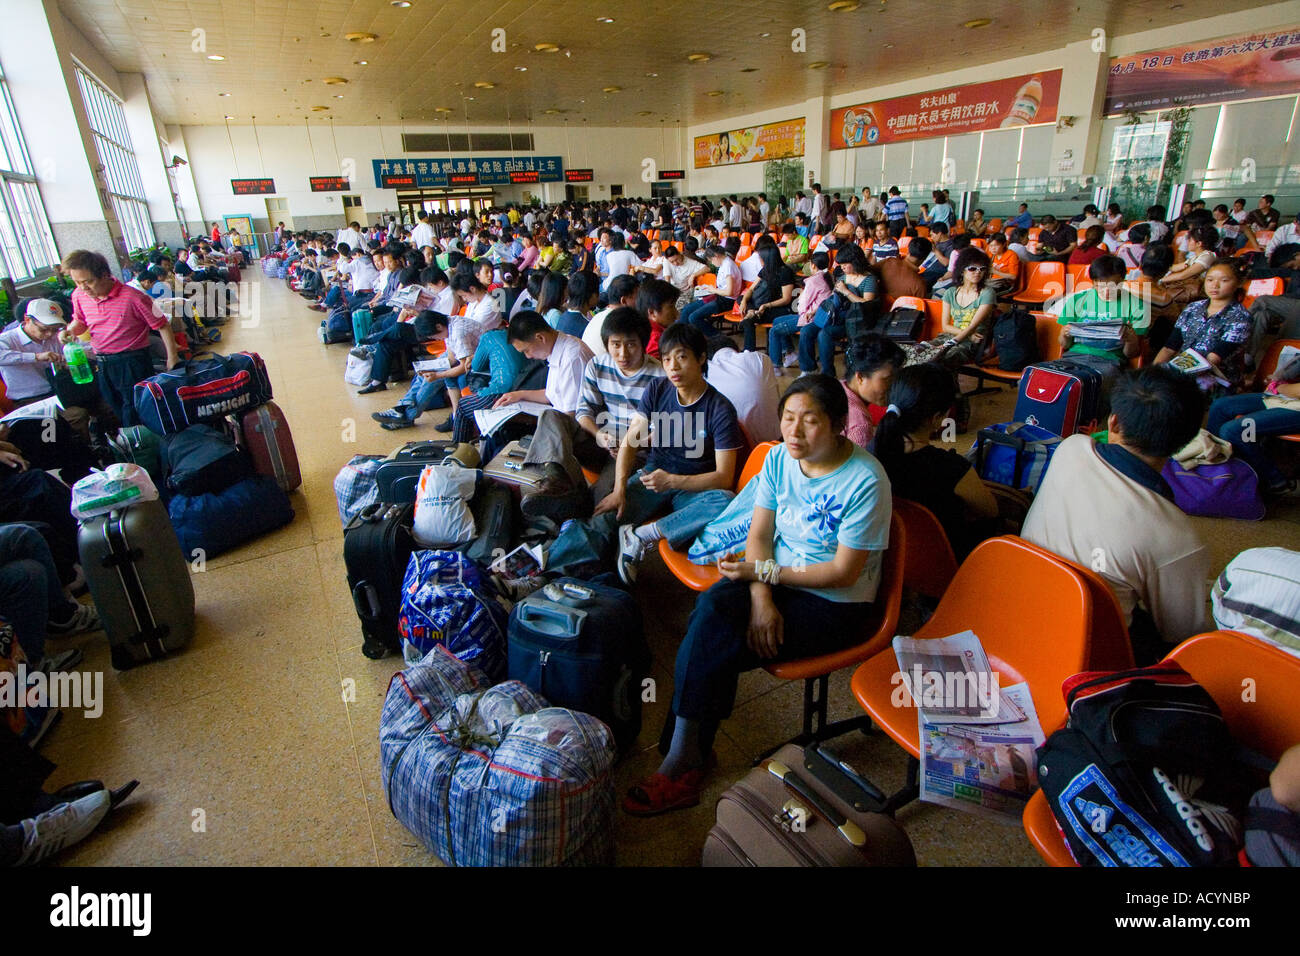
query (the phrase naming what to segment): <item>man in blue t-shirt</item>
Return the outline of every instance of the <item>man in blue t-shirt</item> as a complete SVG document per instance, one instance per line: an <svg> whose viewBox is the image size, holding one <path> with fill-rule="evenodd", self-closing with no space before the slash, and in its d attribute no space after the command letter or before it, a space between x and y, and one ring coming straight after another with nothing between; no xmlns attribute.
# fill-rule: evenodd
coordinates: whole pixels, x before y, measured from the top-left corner
<svg viewBox="0 0 1300 956"><path fill-rule="evenodd" d="M661 537L677 548L693 540L730 500L739 456L746 443L733 404L706 381L707 345L703 332L687 323L676 323L665 330L659 344L660 357L666 376L647 386L618 452L613 491L596 505L597 520L619 520L619 575L628 585L635 581L637 564ZM649 447L645 465L635 471L639 449ZM668 511L663 517L640 524Z"/></svg>

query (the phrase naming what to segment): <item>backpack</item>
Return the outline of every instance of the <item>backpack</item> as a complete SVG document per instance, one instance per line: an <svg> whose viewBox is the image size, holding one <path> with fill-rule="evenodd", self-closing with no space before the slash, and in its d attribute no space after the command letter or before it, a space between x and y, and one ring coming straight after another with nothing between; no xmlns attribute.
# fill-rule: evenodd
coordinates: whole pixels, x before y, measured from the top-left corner
<svg viewBox="0 0 1300 956"><path fill-rule="evenodd" d="M914 343L919 341L924 330L925 314L922 310L911 308L897 308L888 313L884 333L891 341Z"/></svg>
<svg viewBox="0 0 1300 956"><path fill-rule="evenodd" d="M1175 662L1168 661L1148 667L1110 673L1082 673L1068 679L1063 686L1069 713L1068 726L1052 734L1037 753L1037 778L1073 856L1083 866L1130 867L1233 866L1243 841L1242 815L1254 786L1238 759L1239 750L1213 697Z"/></svg>
<svg viewBox="0 0 1300 956"><path fill-rule="evenodd" d="M1014 308L1000 316L994 324L992 334L995 345L999 368L1008 371L1019 372L1039 360L1039 354L1035 318L1028 310Z"/></svg>

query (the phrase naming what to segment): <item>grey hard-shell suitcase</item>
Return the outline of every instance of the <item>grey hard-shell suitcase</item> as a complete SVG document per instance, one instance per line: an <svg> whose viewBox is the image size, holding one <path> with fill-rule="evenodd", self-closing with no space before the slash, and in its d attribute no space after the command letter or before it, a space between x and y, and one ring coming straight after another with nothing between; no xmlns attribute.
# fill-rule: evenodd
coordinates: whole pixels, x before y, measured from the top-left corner
<svg viewBox="0 0 1300 956"><path fill-rule="evenodd" d="M195 597L189 569L164 505L157 500L137 503L129 507L84 520L79 531L79 555L87 583L109 639L113 666L121 671L160 657L186 646L194 633Z"/></svg>

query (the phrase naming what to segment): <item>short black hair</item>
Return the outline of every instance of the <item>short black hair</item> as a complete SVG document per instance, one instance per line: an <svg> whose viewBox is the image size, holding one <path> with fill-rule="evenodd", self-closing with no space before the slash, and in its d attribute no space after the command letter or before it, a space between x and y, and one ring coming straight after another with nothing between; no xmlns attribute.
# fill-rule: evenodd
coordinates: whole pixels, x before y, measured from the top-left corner
<svg viewBox="0 0 1300 956"><path fill-rule="evenodd" d="M1154 365L1146 368L1126 371L1114 382L1110 399L1112 412L1116 417L1124 442L1145 454L1159 458L1166 458L1190 442L1198 434L1204 411L1203 395L1195 379L1168 365Z"/></svg>
<svg viewBox="0 0 1300 956"><path fill-rule="evenodd" d="M848 418L848 400L844 389L838 381L832 377L821 373L810 373L801 376L788 386L779 401L778 415L783 414L785 405L790 398L799 394L809 394L831 420L832 428L837 434L843 430Z"/></svg>
<svg viewBox="0 0 1300 956"><path fill-rule="evenodd" d="M680 296L679 290L669 282L659 279L651 279L641 284L637 294L636 309L647 316L652 311L658 311L670 302L675 302Z"/></svg>
<svg viewBox="0 0 1300 956"><path fill-rule="evenodd" d="M507 335L508 342L530 342L539 334L554 331L541 314L533 310L522 310L510 319Z"/></svg>
<svg viewBox="0 0 1300 956"><path fill-rule="evenodd" d="M637 281L635 276L624 274L615 277L611 280L607 290L607 299L611 304L619 302L626 296L636 291Z"/></svg>
<svg viewBox="0 0 1300 956"><path fill-rule="evenodd" d="M845 356L846 364L846 379L851 379L856 373L867 378L886 365L891 365L900 370L906 363L907 355L896 342L877 332L869 332L853 338L848 345Z"/></svg>
<svg viewBox="0 0 1300 956"><path fill-rule="evenodd" d="M607 349L610 337L617 335L632 335L639 339L643 349L647 346L652 332L650 321L646 316L632 307L619 306L612 309L605 317L600 330L601 338Z"/></svg>
<svg viewBox="0 0 1300 956"><path fill-rule="evenodd" d="M1274 268L1280 268L1282 264L1291 260L1298 254L1300 254L1300 244L1294 243L1286 243L1276 247L1269 259L1269 265Z"/></svg>
<svg viewBox="0 0 1300 956"><path fill-rule="evenodd" d="M440 312L426 309L418 313L413 323L413 329L418 340L422 341L432 339L439 329L445 329L449 327L450 321L448 316Z"/></svg>
<svg viewBox="0 0 1300 956"><path fill-rule="evenodd" d="M681 347L692 353L701 363L703 371L707 372L708 358L708 347L706 335L698 327L686 322L678 322L669 327L663 332L658 345L660 356L666 356L675 349Z"/></svg>
<svg viewBox="0 0 1300 956"><path fill-rule="evenodd" d="M1118 256L1110 255L1101 255L1089 265L1088 276L1095 282L1106 281L1110 282L1123 280L1127 274L1126 264Z"/></svg>
<svg viewBox="0 0 1300 956"><path fill-rule="evenodd" d="M579 311L586 307L589 299L594 295L598 294L598 280L594 273L579 271L574 273L569 277L566 302L570 308Z"/></svg>
<svg viewBox="0 0 1300 956"><path fill-rule="evenodd" d="M910 256L914 256L922 260L926 259L932 251L933 247L932 243L928 238L919 236L910 240L907 250L906 255Z"/></svg>

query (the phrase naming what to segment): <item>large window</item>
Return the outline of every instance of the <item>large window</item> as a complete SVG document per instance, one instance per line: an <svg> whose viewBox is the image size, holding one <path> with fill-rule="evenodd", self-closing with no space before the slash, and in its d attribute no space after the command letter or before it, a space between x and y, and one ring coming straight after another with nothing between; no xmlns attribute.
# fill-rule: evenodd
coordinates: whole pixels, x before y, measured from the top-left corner
<svg viewBox="0 0 1300 956"><path fill-rule="evenodd" d="M115 214L122 228L128 250L153 246L155 238L137 162L133 149L122 104L116 97L78 65L76 75L88 116L96 147Z"/></svg>
<svg viewBox="0 0 1300 956"><path fill-rule="evenodd" d="M58 255L36 183L34 172L2 72L0 72L0 273L18 281L30 278L52 267L58 260Z"/></svg>

